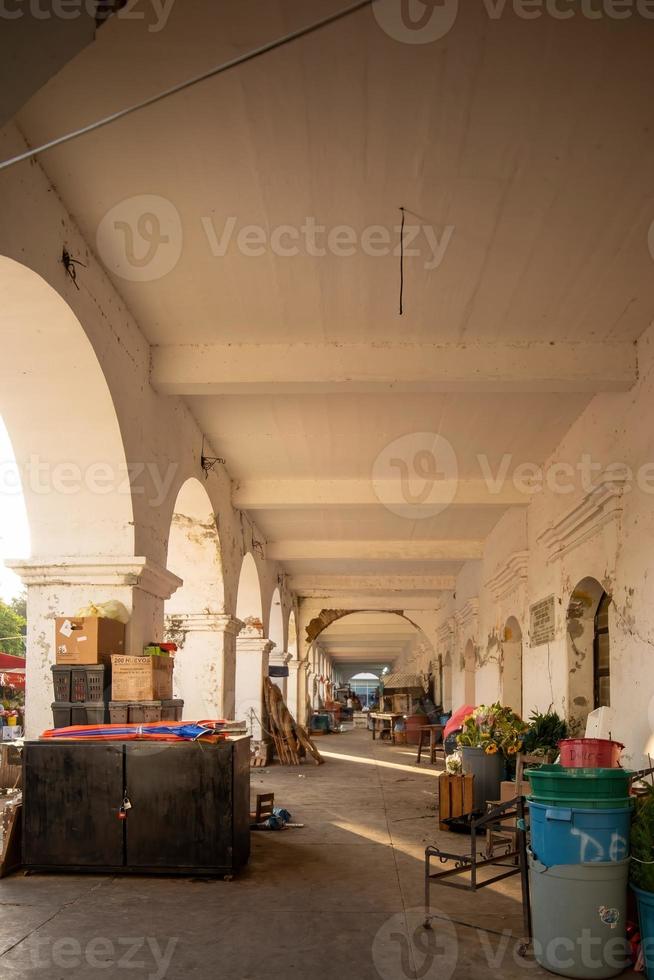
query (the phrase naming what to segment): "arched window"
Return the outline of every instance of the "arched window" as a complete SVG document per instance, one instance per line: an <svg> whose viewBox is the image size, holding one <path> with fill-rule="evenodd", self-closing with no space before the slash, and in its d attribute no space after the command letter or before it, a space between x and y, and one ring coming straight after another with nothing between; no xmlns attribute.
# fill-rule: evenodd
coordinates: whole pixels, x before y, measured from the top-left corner
<svg viewBox="0 0 654 980"><path fill-rule="evenodd" d="M594 678L594 708L610 706L610 655L609 622L610 597L605 592L601 599L595 615L594 643L593 648Z"/></svg>
<svg viewBox="0 0 654 980"><path fill-rule="evenodd" d="M595 708L609 705L610 685L609 618L610 598L597 578L587 577L580 581L571 594L567 611L568 681L567 714L573 734L583 734L588 715Z"/></svg>

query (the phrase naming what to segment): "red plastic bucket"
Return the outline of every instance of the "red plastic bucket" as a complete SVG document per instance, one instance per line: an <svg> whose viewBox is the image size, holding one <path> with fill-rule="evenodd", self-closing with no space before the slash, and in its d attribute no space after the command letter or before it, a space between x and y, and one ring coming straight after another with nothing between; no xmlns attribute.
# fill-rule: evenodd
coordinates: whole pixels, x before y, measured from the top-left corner
<svg viewBox="0 0 654 980"><path fill-rule="evenodd" d="M560 763L563 767L572 768L619 768L621 751L625 748L623 744L613 740L581 738L561 740L558 744L560 752Z"/></svg>

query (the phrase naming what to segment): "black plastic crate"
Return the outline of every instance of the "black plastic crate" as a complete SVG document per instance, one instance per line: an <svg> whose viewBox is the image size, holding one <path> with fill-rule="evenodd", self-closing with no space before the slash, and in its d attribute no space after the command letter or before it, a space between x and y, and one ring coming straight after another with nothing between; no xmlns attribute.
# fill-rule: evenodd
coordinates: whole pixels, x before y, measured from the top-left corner
<svg viewBox="0 0 654 980"><path fill-rule="evenodd" d="M73 703L71 713L71 724L75 726L78 725L96 725L106 723L107 711L107 704L103 701L89 701L82 703Z"/></svg>
<svg viewBox="0 0 654 980"><path fill-rule="evenodd" d="M95 665L75 666L71 667L71 694L70 701L75 702L98 702L107 700L105 695L108 690L110 678L105 665Z"/></svg>
<svg viewBox="0 0 654 980"><path fill-rule="evenodd" d="M161 702L162 706L161 717L161 721L173 721L178 722L182 720L183 715L184 701L180 699L168 699Z"/></svg>
<svg viewBox="0 0 654 980"><path fill-rule="evenodd" d="M126 724L129 720L129 710L130 706L129 702L118 702L110 701L109 704L110 724Z"/></svg>
<svg viewBox="0 0 654 980"><path fill-rule="evenodd" d="M51 704L53 715L53 728L60 728L69 727L71 724L72 704L68 701L58 701Z"/></svg>
<svg viewBox="0 0 654 980"><path fill-rule="evenodd" d="M144 724L160 721L162 720L162 701L142 701L140 702L131 702L129 706L129 723Z"/></svg>
<svg viewBox="0 0 654 980"><path fill-rule="evenodd" d="M55 702L71 702L71 678L72 666L52 665L51 669L53 677L54 694Z"/></svg>

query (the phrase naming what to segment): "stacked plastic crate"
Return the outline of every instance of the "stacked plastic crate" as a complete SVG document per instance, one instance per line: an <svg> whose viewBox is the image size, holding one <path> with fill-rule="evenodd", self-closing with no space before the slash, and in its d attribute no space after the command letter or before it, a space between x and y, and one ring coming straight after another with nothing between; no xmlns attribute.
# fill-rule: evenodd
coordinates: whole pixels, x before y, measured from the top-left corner
<svg viewBox="0 0 654 980"><path fill-rule="evenodd" d="M125 625L115 620L99 617L62 617L55 620L55 651L56 663L52 667L54 698L52 705L54 728L60 728L75 725L104 724L108 719L108 704L111 685L111 656L123 653L125 648Z"/></svg>

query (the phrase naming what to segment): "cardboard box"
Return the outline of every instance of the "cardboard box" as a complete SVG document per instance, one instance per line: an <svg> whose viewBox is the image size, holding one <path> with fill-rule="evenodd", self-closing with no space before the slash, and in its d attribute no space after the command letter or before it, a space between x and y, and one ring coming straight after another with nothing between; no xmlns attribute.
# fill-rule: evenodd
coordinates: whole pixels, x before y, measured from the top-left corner
<svg viewBox="0 0 654 980"><path fill-rule="evenodd" d="M173 661L171 657L144 657L112 656L112 701L128 701L167 700L172 699Z"/></svg>
<svg viewBox="0 0 654 980"><path fill-rule="evenodd" d="M58 617L55 622L55 637L56 665L75 665L110 664L111 656L117 654L125 654L125 625L115 620L96 617Z"/></svg>

